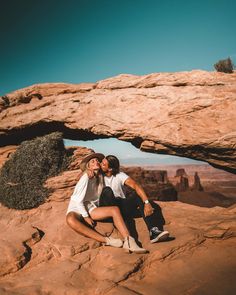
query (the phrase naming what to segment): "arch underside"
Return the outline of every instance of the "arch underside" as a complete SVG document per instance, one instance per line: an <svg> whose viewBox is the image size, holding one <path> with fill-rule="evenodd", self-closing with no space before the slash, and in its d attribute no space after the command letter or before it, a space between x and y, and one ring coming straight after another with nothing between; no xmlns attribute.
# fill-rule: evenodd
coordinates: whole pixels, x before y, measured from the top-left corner
<svg viewBox="0 0 236 295"><path fill-rule="evenodd" d="M72 129L68 127L62 122L42 122L42 121L23 128L16 128L11 130L6 134L0 135L0 146L17 145L23 141L32 139L38 136L42 136L54 132L62 132L64 138L75 140L88 140L108 138L112 137L121 140L129 142L134 146L142 151L159 154L170 155L194 159L195 160L204 161L217 168L236 174L236 170L234 158L232 155L232 150L228 148L207 148L201 145L183 146L175 146L162 143L137 136L132 137L128 135L119 133L110 134L110 136L106 133L99 133L86 129Z"/></svg>

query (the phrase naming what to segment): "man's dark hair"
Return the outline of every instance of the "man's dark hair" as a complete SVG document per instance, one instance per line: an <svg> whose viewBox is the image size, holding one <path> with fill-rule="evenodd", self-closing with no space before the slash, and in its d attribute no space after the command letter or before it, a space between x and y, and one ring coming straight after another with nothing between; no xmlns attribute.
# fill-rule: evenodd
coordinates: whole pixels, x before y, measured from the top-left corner
<svg viewBox="0 0 236 295"><path fill-rule="evenodd" d="M112 170L112 175L114 175L114 176L120 172L120 163L118 159L118 158L113 155L109 155L107 156L106 157L106 158L108 162L109 168L113 169Z"/></svg>

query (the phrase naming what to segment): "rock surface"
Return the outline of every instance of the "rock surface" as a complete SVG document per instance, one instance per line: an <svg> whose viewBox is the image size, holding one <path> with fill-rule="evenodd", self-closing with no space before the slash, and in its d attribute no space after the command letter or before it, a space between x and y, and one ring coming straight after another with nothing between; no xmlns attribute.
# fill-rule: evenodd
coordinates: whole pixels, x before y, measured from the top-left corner
<svg viewBox="0 0 236 295"><path fill-rule="evenodd" d="M52 198L49 202L36 209L24 211L16 211L0 207L1 220L0 224L2 229L1 234L1 261L0 294L36 294L40 295L83 294L144 294L148 295L183 294L202 294L204 289L204 294L234 294L236 290L235 279L236 258L235 249L236 236L235 219L235 208L226 209L217 207L213 209L207 209L176 202L165 203L159 202L167 223L166 227L176 239L165 243L150 244L145 226L141 219L136 219L136 224L139 234L139 240L151 253L143 255L127 254L122 250L104 246L94 241L81 236L72 231L65 223L65 213L70 195L69 190L60 200ZM116 234L111 224L98 224L98 231L108 234Z"/></svg>
<svg viewBox="0 0 236 295"><path fill-rule="evenodd" d="M79 160L90 150L84 148L74 151L75 156L70 170L47 180L46 186L53 190L47 202L35 209L20 211L6 208L0 205L0 254L0 294L7 295L26 295L30 294L39 295L98 295L102 294L113 295L121 295L142 294L146 295L207 294L234 294L236 290L235 278L236 272L236 255L235 250L236 238L235 205L228 208L203 208L177 202L158 202L162 209L166 222L165 229L169 230L173 239L164 243L150 244L147 230L142 219L136 218L136 225L142 245L148 249L149 253L144 255L126 254L123 250L104 246L97 242L79 235L69 228L65 221L65 214L70 196L81 172L78 168ZM119 236L111 223L98 223L96 229L106 235Z"/></svg>
<svg viewBox="0 0 236 295"><path fill-rule="evenodd" d="M6 161L10 158L11 154L15 152L17 148L17 145L12 145L10 146L0 147L0 169L5 162Z"/></svg>
<svg viewBox="0 0 236 295"><path fill-rule="evenodd" d="M235 114L236 108L236 73L230 74L195 70L190 72L168 73L157 73L141 76L124 74L94 83L70 84L56 83L35 85L13 92L2 97L0 107L0 141L2 146L12 144L16 144L23 140L57 130L63 132L67 138L86 139L109 137L114 137L131 142L137 147L146 151L187 157L205 161L216 167L235 173L236 169L235 156L236 152L236 118Z"/></svg>

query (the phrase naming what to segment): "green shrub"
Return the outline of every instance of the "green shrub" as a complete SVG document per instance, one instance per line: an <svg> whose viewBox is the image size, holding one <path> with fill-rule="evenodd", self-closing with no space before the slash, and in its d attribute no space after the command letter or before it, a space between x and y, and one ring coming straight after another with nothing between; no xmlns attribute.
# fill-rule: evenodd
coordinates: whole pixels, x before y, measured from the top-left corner
<svg viewBox="0 0 236 295"><path fill-rule="evenodd" d="M234 67L232 60L230 58L226 58L228 59L218 61L214 66L216 70L216 71L221 72L229 73L233 73Z"/></svg>
<svg viewBox="0 0 236 295"><path fill-rule="evenodd" d="M51 176L54 176L65 170L69 162L69 157L64 146L62 135L59 131L42 137L38 137L33 140L23 142L16 151L4 165L0 171L0 202L7 207L17 209L28 209L36 207L43 203L48 196L49 192L43 185L46 179Z"/></svg>

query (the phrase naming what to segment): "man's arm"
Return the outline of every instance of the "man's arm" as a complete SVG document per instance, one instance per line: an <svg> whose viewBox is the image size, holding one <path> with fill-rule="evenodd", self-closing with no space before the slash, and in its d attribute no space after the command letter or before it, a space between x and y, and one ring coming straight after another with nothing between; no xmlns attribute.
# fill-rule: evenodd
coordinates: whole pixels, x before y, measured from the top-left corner
<svg viewBox="0 0 236 295"><path fill-rule="evenodd" d="M130 177L123 183L126 185L130 187L135 190L138 195L142 200L144 202L148 200L148 197L145 192L141 185L139 184L131 178ZM144 210L145 216L148 216L152 214L153 213L153 209L150 203L145 203L144 206Z"/></svg>

